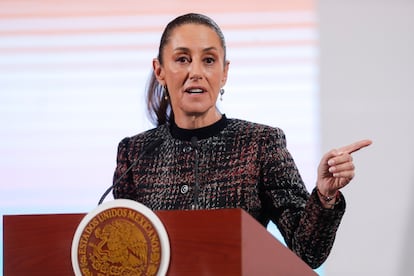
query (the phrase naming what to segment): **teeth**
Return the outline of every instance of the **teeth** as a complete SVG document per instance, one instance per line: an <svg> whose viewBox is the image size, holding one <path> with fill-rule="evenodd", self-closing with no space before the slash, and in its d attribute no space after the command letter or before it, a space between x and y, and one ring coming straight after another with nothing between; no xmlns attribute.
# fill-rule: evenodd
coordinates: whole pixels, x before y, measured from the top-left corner
<svg viewBox="0 0 414 276"><path fill-rule="evenodd" d="M202 89L196 88L194 89L189 89L188 92L193 93L201 93L204 91Z"/></svg>

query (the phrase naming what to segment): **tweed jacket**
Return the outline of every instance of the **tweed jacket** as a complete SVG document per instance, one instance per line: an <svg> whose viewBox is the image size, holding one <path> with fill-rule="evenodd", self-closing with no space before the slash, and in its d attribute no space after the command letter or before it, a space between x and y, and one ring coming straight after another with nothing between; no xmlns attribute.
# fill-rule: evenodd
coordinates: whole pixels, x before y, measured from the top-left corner
<svg viewBox="0 0 414 276"><path fill-rule="evenodd" d="M326 259L332 247L337 229L345 210L345 201L341 193L340 202L332 209L323 209L315 190L309 195L292 157L287 149L285 135L281 129L237 119L227 119L224 114L218 122L210 126L194 130L179 129L175 124L162 125L132 137L125 138L119 143L114 181L120 181L113 190L114 198L126 198L135 200L154 210L242 208L265 227L270 220L275 223L283 236L288 247L313 268L320 266ZM161 143L144 154L140 154L152 143L161 139ZM125 176L119 178L140 155L143 155Z"/></svg>

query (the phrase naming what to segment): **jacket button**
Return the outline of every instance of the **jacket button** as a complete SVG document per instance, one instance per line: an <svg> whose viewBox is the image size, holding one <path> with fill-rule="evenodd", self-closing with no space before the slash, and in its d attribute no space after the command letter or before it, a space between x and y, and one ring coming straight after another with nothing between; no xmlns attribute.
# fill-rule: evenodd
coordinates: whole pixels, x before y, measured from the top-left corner
<svg viewBox="0 0 414 276"><path fill-rule="evenodd" d="M182 185L180 191L182 194L186 194L189 190L189 186L187 185Z"/></svg>

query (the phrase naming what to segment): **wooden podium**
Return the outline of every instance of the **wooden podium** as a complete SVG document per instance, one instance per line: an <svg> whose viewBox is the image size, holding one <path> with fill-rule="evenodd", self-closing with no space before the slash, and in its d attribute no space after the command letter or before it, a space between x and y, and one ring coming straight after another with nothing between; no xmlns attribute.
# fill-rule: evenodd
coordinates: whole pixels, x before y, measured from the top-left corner
<svg viewBox="0 0 414 276"><path fill-rule="evenodd" d="M254 220L251 216L241 209L224 209L220 210L172 211L159 211L155 212L165 226L169 237L171 249L171 258L167 275L177 275L181 276L190 275L254 275L292 275L304 276L317 274L299 258L276 239L261 225ZM74 275L71 263L71 250L72 240L76 229L85 214L57 214L55 215L4 215L3 220L3 248L4 276L32 275L55 276Z"/></svg>

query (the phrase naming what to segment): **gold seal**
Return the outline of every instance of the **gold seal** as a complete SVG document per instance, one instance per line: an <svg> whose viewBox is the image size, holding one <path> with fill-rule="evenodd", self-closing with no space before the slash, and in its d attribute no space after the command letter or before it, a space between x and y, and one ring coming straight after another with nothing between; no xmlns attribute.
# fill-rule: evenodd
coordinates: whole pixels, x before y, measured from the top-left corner
<svg viewBox="0 0 414 276"><path fill-rule="evenodd" d="M150 219L141 213L134 209L126 207L112 207L98 212L89 218L82 228L78 235L76 250L77 265L81 275L88 276L144 275L159 275L161 262L161 257L163 252L161 239L156 228Z"/></svg>

